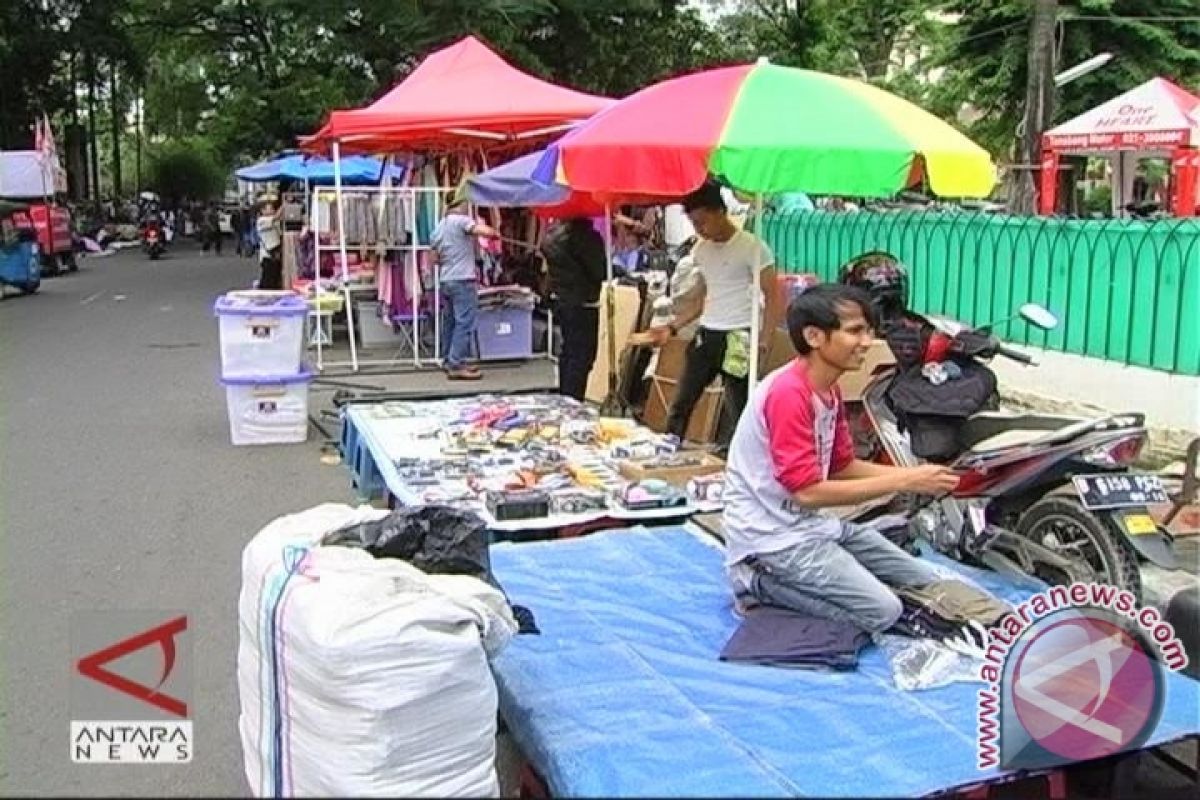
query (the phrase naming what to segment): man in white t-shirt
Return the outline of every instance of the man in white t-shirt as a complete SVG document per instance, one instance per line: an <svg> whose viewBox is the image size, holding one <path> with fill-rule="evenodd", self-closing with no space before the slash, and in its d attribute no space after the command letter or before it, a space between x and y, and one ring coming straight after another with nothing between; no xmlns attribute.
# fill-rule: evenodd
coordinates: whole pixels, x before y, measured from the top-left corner
<svg viewBox="0 0 1200 800"><path fill-rule="evenodd" d="M761 305L764 294L767 299L761 324L760 349L770 340L769 334L782 320L773 254L757 236L736 226L728 214L720 186L711 181L683 199L683 206L700 240L691 253L698 276L696 285L678 305L672 325L650 329L651 340L659 346L699 317L700 325L687 350L685 365L667 421L667 431L682 438L698 399L717 375L721 375L725 390L723 409L726 424L721 427L720 444L726 445L747 402L749 347L749 333L755 306Z"/></svg>

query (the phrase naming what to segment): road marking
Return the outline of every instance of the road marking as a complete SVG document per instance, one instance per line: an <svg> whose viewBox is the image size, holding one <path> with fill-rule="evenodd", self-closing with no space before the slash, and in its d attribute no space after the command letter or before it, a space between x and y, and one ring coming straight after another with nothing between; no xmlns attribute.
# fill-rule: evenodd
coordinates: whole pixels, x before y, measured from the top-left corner
<svg viewBox="0 0 1200 800"><path fill-rule="evenodd" d="M100 297L104 292L100 291L93 294L89 296L80 302L81 305L86 305L94 301Z"/></svg>

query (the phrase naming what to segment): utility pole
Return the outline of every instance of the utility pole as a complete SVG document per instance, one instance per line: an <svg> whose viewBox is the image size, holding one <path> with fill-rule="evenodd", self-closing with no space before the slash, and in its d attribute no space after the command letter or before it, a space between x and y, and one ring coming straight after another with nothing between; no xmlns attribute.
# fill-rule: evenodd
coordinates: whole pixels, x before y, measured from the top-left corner
<svg viewBox="0 0 1200 800"><path fill-rule="evenodd" d="M1009 211L1015 214L1031 214L1035 211L1036 188L1036 168L1041 159L1041 136L1048 127L1054 112L1054 74L1055 70L1054 35L1058 9L1058 0L1033 0L1027 73L1025 109L1017 157L1020 168L1011 170L1009 180Z"/></svg>

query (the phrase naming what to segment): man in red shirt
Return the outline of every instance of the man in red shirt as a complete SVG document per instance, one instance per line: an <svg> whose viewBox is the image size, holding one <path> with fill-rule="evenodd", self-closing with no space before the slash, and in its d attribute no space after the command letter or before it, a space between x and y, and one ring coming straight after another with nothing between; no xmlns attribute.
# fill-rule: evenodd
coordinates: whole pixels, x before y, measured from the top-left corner
<svg viewBox="0 0 1200 800"><path fill-rule="evenodd" d="M787 314L789 333L799 356L763 379L749 402L731 443L726 475L724 522L727 548L726 564L738 603L758 602L851 622L873 633L891 628L902 612L901 601L887 586L924 585L940 578L928 565L900 549L872 528L844 522L822 509L858 504L899 492L940 495L956 487L958 478L944 466L891 467L856 459L837 381L844 372L861 368L874 338L875 316L869 296L853 287L827 283L808 290L794 300Z"/></svg>

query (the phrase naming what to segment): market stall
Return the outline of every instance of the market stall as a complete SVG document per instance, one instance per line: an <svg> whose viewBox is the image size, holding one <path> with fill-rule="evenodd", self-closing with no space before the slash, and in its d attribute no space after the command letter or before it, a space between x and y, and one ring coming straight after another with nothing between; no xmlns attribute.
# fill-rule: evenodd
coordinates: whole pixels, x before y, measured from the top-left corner
<svg viewBox="0 0 1200 800"><path fill-rule="evenodd" d="M475 510L495 534L561 530L604 520L657 521L685 518L694 512L719 510L723 463L705 452L680 450L678 442L652 432L628 419L601 418L594 408L558 395L533 394L502 396L485 395L432 401L395 401L353 406L346 409L342 440L343 460L350 466L360 495L386 494L391 505L449 504Z"/></svg>
<svg viewBox="0 0 1200 800"><path fill-rule="evenodd" d="M1132 201L1137 162L1146 158L1161 158L1170 162L1170 214L1184 218L1195 215L1200 197L1200 98L1160 76L1151 80L1045 133L1042 140L1042 159L1038 209L1040 214L1054 214L1059 208L1059 174L1062 158L1069 156L1094 156L1110 158L1113 168L1112 214L1119 216Z"/></svg>
<svg viewBox="0 0 1200 800"><path fill-rule="evenodd" d="M344 279L348 273L345 208L342 198L341 161L347 153L407 154L408 161L405 187L412 190L409 205L432 205L433 220L440 218L444 201L469 175L487 168L492 161L519 154L608 106L612 101L551 84L515 69L473 36L427 57L411 74L379 100L363 109L333 111L323 128L301 142L308 151L331 154L334 165L334 248ZM436 355L440 301L438 270L428 268L429 239L415 231L403 244L382 246L400 253L405 262L402 272L409 277L410 303L400 314L401 323L410 327L418 351L422 319L434 326ZM359 360L353 322L354 309L347 294L351 369L358 370ZM428 286L434 290L428 309L421 304ZM416 366L423 364L419 354L413 357Z"/></svg>
<svg viewBox="0 0 1200 800"><path fill-rule="evenodd" d="M899 97L866 83L822 73L774 65L761 58L757 63L703 71L648 86L581 125L550 146L534 174L538 180L609 198L655 196L676 198L698 188L711 176L756 198L755 224L761 224L763 195L797 191L818 195L835 194L886 198L915 183L926 182L933 193L943 197L982 197L992 193L997 173L988 153L942 120ZM758 376L760 314L752 314L749 348L751 386ZM752 308L763 306L757 282L751 282ZM821 114L806 113L810 108L821 108Z"/></svg>

